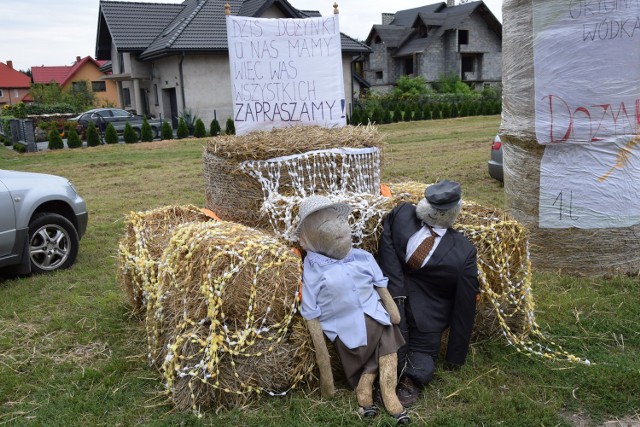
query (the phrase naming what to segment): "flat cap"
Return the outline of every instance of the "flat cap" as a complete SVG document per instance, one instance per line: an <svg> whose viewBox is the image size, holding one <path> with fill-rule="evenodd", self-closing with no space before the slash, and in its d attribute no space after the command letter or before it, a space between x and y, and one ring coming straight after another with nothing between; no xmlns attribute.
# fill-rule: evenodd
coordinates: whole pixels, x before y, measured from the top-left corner
<svg viewBox="0 0 640 427"><path fill-rule="evenodd" d="M425 198L433 208L440 210L447 210L457 206L461 198L461 187L459 183L447 180L444 180L429 186L425 190Z"/></svg>

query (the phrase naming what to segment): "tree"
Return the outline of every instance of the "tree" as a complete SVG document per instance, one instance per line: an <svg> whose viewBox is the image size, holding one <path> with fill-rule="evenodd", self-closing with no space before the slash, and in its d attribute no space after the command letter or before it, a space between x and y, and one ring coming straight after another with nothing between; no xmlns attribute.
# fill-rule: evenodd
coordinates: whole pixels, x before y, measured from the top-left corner
<svg viewBox="0 0 640 427"><path fill-rule="evenodd" d="M404 75L399 78L396 83L393 93L394 96L413 95L420 95L429 93L429 89L423 77L419 76L411 77Z"/></svg>
<svg viewBox="0 0 640 427"><path fill-rule="evenodd" d="M51 129L49 133L48 142L49 140L48 147L51 150L62 149L64 148L64 144L55 124Z"/></svg>
<svg viewBox="0 0 640 427"><path fill-rule="evenodd" d="M402 120L403 118L402 111L400 106L399 103L396 103L393 113L392 120L393 123L396 123Z"/></svg>
<svg viewBox="0 0 640 427"><path fill-rule="evenodd" d="M116 144L119 142L119 138L116 130L112 123L108 123L106 127L105 134L105 140L106 144Z"/></svg>
<svg viewBox="0 0 640 427"><path fill-rule="evenodd" d="M185 138L189 136L189 131L188 127L184 118L180 117L179 120L177 131L177 139L181 139Z"/></svg>
<svg viewBox="0 0 640 427"><path fill-rule="evenodd" d="M143 117L143 122L141 126L141 140L144 142L149 142L153 141L153 131L150 124L149 125L147 118L145 117L147 116Z"/></svg>
<svg viewBox="0 0 640 427"><path fill-rule="evenodd" d="M88 126L87 129L87 145L90 147L94 147L100 145L101 141L100 142L100 137L97 129L92 121L90 121Z"/></svg>
<svg viewBox="0 0 640 427"><path fill-rule="evenodd" d="M70 148L77 148L82 146L82 142L75 128L73 127L69 127L67 134L67 146Z"/></svg>
<svg viewBox="0 0 640 427"><path fill-rule="evenodd" d="M201 138L206 136L206 131L204 123L200 118L198 118L195 123L193 136L197 138Z"/></svg>
<svg viewBox="0 0 640 427"><path fill-rule="evenodd" d="M130 121L126 121L125 126L123 133L123 138L125 143L129 144L136 143L139 141L138 134L133 128L129 122Z"/></svg>
<svg viewBox="0 0 640 427"><path fill-rule="evenodd" d="M475 92L456 75L442 75L434 86L435 86L436 92L441 93L473 94L471 93Z"/></svg>
<svg viewBox="0 0 640 427"><path fill-rule="evenodd" d="M163 121L162 128L162 139L165 140L170 140L174 139L173 130L169 122L165 121Z"/></svg>
<svg viewBox="0 0 640 427"><path fill-rule="evenodd" d="M225 133L228 135L235 135L235 127L233 119L229 117L226 122L226 126Z"/></svg>
<svg viewBox="0 0 640 427"><path fill-rule="evenodd" d="M221 132L221 127L217 119L214 118L211 123L210 126L210 135L213 136L218 136Z"/></svg>

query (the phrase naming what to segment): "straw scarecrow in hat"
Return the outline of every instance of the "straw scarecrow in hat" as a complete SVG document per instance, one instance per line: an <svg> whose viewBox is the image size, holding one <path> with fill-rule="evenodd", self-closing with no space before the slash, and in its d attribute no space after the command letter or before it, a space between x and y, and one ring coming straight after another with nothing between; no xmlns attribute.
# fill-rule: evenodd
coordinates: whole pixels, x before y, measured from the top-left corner
<svg viewBox="0 0 640 427"><path fill-rule="evenodd" d="M409 406L418 399L421 388L432 380L440 348L443 332L449 328L445 367L455 369L465 363L475 317L476 301L479 289L476 248L463 234L451 228L460 213L462 205L460 184L445 180L426 187L425 196L416 206L409 203L400 204L385 217L378 253L378 262L383 272L389 279L388 289L396 302L401 316L400 328L407 344L398 351L399 384L398 395L404 406Z"/></svg>
<svg viewBox="0 0 640 427"><path fill-rule="evenodd" d="M328 351L323 334L333 342L344 369L348 384L355 389L360 413L367 417L377 416L378 410L373 399L373 387L378 374L382 399L386 410L396 418L398 424L408 424L410 419L396 396L397 373L397 350L405 343L396 324L401 320L397 308L386 288L387 282L371 253L352 247L351 230L348 219L351 209L349 205L342 203L333 203L329 198L322 196L310 196L300 203L298 233L300 244L307 252L304 262L301 313L306 320L314 345L320 373L321 393L326 397L335 393Z"/></svg>

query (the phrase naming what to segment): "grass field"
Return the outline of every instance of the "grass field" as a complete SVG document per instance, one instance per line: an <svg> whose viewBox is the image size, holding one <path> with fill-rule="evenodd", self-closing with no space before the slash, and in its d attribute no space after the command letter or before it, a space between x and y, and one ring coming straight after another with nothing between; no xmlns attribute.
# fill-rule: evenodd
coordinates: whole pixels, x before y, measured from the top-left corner
<svg viewBox="0 0 640 427"><path fill-rule="evenodd" d="M70 178L86 200L90 211L88 231L82 241L77 263L71 269L54 274L17 278L0 276L0 425L51 426L360 426L392 426L392 419L383 413L373 421L360 420L353 392L341 386L335 398L324 400L316 393L293 392L282 398L258 397L249 406L198 417L191 413L176 412L166 400L160 374L146 364L146 337L141 320L131 316L125 295L116 279L117 245L123 234L123 217L129 212L183 204L205 205L202 160L204 140L179 140L130 145L107 146L20 155L10 150L0 149L0 168L58 174ZM593 363L589 367L522 355L500 337L473 343L466 366L455 372L441 370L411 412L414 426L599 426L610 420L640 421L640 281L638 277L582 278L534 270L533 286L538 324L555 344ZM379 128L387 143L382 180L413 180L428 182L446 178L461 181L465 199L503 208L504 202L503 186L486 174L490 142L500 123L499 116L390 124Z"/></svg>

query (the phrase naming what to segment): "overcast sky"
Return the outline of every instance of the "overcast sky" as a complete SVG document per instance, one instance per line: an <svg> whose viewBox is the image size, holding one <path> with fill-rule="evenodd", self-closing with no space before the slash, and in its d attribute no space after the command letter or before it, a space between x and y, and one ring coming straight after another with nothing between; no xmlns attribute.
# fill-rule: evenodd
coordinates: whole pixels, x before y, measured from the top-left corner
<svg viewBox="0 0 640 427"><path fill-rule="evenodd" d="M13 61L14 68L25 71L33 66L73 65L77 56L95 56L99 0L0 0L0 62ZM341 32L364 41L373 24L381 24L381 14L436 3L437 1L427 0L423 3L416 0L336 0L339 6ZM305 10L318 10L324 17L332 14L334 0L289 0L294 7ZM498 20L502 22L502 0L485 0L485 4L489 7ZM168 3L180 4L183 0L135 0L139 2Z"/></svg>

